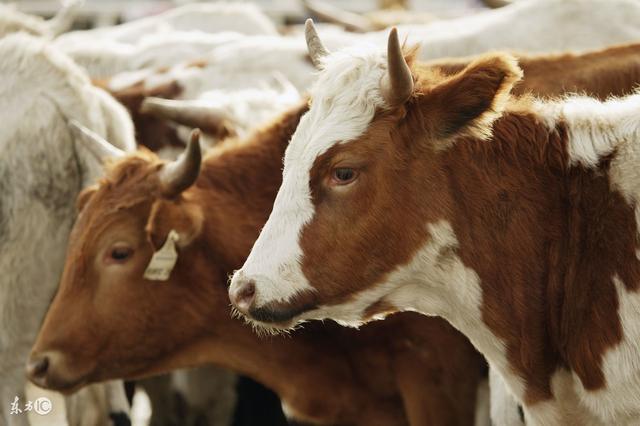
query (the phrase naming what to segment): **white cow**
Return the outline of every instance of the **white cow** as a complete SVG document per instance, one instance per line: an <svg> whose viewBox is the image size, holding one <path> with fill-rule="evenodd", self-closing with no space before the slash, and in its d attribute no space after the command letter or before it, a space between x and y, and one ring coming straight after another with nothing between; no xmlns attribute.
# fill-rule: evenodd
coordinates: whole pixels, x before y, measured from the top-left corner
<svg viewBox="0 0 640 426"><path fill-rule="evenodd" d="M640 3L633 0L527 0L503 8L480 13L466 17L435 22L427 25L399 27L402 34L408 34L408 43L421 43L420 58L424 60L436 58L473 55L500 48L534 52L554 52L568 50L588 50L640 39ZM302 34L297 34L289 37L257 36L245 37L220 44L202 56L203 67L189 67L178 63L168 71L157 72L151 69L130 68L137 70L118 80L118 86L110 89L119 90L124 86L143 82L148 89L173 81L183 89L180 99L195 99L203 92L215 89L237 89L256 86L267 75L278 71L300 91L306 91L314 80L315 71L306 52ZM340 48L359 43L384 44L389 31L356 34L337 30L333 27L322 27L331 29L319 31L326 46ZM617 23L594 32L602 18ZM152 63L151 59L145 59L146 63Z"/></svg>
<svg viewBox="0 0 640 426"><path fill-rule="evenodd" d="M235 32L250 35L277 35L277 30L273 22L254 5L249 3L229 3L218 2L214 3L198 3L182 6L157 15L128 22L120 25L89 30L70 32L59 37L58 42L62 45L77 45L102 39L121 43L136 44L144 37L154 34L158 34L176 31L195 31L208 33L227 32Z"/></svg>
<svg viewBox="0 0 640 426"><path fill-rule="evenodd" d="M173 31L165 33L154 33L143 37L135 44L125 43L104 38L92 39L88 37L76 43L60 43L57 39L55 44L78 64L84 68L92 78L105 78L122 72L147 68L159 68L172 66L178 63L201 57L216 47L239 40L246 36L237 32L206 33L194 31Z"/></svg>
<svg viewBox="0 0 640 426"><path fill-rule="evenodd" d="M525 0L499 9L491 10L466 17L450 20L437 21L423 26L403 26L397 27L402 34L409 34L409 42L422 42L423 47L420 59L427 59L451 56L465 56L480 53L494 49L513 49L534 52L556 52L568 50L584 51L640 39L640 3L634 0ZM386 32L380 40L386 40ZM602 25L603 22L616 24Z"/></svg>
<svg viewBox="0 0 640 426"><path fill-rule="evenodd" d="M26 416L11 415L9 409L16 396L24 399L25 363L42 318L55 291L63 264L68 234L75 216L75 199L80 189L100 174L100 167L86 148L75 143L68 122L72 119L82 122L121 148L129 150L134 148L133 127L127 112L105 93L93 87L84 73L68 58L48 46L45 41L25 34L12 34L0 40L0 113L3 125L0 129L0 392L0 423L12 425L26 423Z"/></svg>

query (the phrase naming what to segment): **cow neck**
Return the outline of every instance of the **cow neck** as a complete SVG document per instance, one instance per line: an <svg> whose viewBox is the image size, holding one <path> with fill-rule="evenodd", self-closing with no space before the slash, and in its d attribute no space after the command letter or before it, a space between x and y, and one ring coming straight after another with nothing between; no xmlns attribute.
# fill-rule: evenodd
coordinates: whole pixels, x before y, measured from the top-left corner
<svg viewBox="0 0 640 426"><path fill-rule="evenodd" d="M281 182L282 157L301 115L307 108L306 103L293 108L280 119L258 132L249 143L234 145L218 154L206 159L195 189L197 198L204 203L205 221L203 237L198 241L200 256L207 260L216 259L216 268L204 276L215 276L207 292L211 292L211 308L216 312L215 317L220 321L219 311L225 312L225 325L204 338L198 345L205 354L206 361L227 367L253 378L270 387L282 396L295 396L301 389L316 390L324 399L336 397L341 393L330 387L323 387L322 383L347 383L353 380L350 365L344 361L345 354L336 350L328 333L315 325L311 331L296 331L295 339L285 336L260 337L240 319L231 319L228 298L226 276L242 265L269 214ZM326 377L329 371L337 377L328 381ZM197 276L203 276L202 271L198 271Z"/></svg>
<svg viewBox="0 0 640 426"><path fill-rule="evenodd" d="M459 138L448 148L423 155L414 161L416 186L436 188L439 193L424 199L422 209L430 232L423 250L437 249L437 255L431 268L443 276L426 277L420 286L424 292L422 298L409 294L395 295L416 305L409 307L424 313L441 315L464 333L495 367L506 373L514 367L527 382L532 382L548 397L548 366L557 364L559 358L551 337L557 307L548 305L549 296L562 290L557 286L564 278L565 247L568 243L566 229L567 182L565 175L567 161L566 132L561 127L550 133L543 122L528 112L513 112L504 115L494 123L493 138L484 141L470 137ZM423 263L417 258L407 267L417 269L403 278L420 277ZM411 293L417 289L408 281L404 287ZM433 278L440 282L434 287Z"/></svg>

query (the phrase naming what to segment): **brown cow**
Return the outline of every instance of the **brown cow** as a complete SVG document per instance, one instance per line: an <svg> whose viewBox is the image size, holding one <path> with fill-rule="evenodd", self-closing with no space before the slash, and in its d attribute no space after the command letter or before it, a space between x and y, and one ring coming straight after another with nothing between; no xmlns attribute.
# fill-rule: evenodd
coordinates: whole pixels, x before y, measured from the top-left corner
<svg viewBox="0 0 640 426"><path fill-rule="evenodd" d="M306 106L302 104L254 135L248 142L230 142L212 152L205 160L198 177L199 153L191 143L185 162L166 165L153 154L143 152L113 164L100 184L85 191L79 198L80 215L72 233L67 262L60 287L34 347L29 372L32 381L41 386L64 391L111 377L137 378L184 367L215 363L252 377L277 391L292 417L316 423L374 425L473 424L477 389L486 371L483 360L464 337L440 319L404 314L356 331L331 324L311 326L293 333L291 337L258 338L243 322L231 318L227 290L227 276L241 265L267 216L281 180L280 171L284 150ZM179 257L168 281L152 281L142 277L154 252L165 243L172 230L177 231ZM187 170L175 164L191 164Z"/></svg>
<svg viewBox="0 0 640 426"><path fill-rule="evenodd" d="M640 94L603 102L580 96L549 102L511 96L510 91L523 74L511 56L491 53L474 61L452 77L411 65L413 52L402 52L395 29L390 34L387 53L369 49L352 49L331 56L308 23L309 52L323 68L311 96L311 107L298 126L285 156L283 180L271 214L242 269L234 275L229 296L240 311L269 327L288 327L301 320L331 318L347 324L361 324L374 312L410 310L443 317L468 336L523 404L532 424L630 424L640 419L640 254L638 227L640 191Z"/></svg>

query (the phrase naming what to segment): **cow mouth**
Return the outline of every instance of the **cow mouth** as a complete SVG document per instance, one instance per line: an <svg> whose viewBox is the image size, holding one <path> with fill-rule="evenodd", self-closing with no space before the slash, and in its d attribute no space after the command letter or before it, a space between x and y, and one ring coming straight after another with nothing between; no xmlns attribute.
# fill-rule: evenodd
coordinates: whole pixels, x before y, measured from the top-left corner
<svg viewBox="0 0 640 426"><path fill-rule="evenodd" d="M256 332L260 334L281 334L289 332L297 328L304 320L301 315L315 308L315 304L311 304L297 307L291 307L276 303L271 303L260 307L253 308L247 313L243 313L232 307L232 315L238 317L242 318L253 327Z"/></svg>
<svg viewBox="0 0 640 426"><path fill-rule="evenodd" d="M63 378L59 376L48 376L40 379L38 378L30 378L30 381L39 387L59 392L65 395L69 395L74 393L89 383L89 375L71 379L67 378Z"/></svg>

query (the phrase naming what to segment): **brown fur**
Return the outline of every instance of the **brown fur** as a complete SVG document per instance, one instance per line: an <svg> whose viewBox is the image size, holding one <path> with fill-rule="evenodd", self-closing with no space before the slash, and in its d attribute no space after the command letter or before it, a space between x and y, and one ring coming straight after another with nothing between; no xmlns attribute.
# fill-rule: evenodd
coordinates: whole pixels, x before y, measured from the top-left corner
<svg viewBox="0 0 640 426"><path fill-rule="evenodd" d="M411 424L473 424L477 385L485 372L484 361L465 338L442 320L406 313L355 331L332 324L311 324L287 337L258 338L250 327L230 317L226 283L228 274L241 265L268 216L281 179L282 155L305 107L299 106L246 141L230 141L212 152L205 160L197 183L175 200L160 199L157 174L163 163L145 151L112 165L101 182L80 197L83 208L71 238L61 287L49 310L34 348L34 353L55 349L63 351L76 377L65 379L94 381L117 377L136 378L177 368L214 362L255 378L276 391L300 419L327 424L388 425ZM167 283L142 280L142 273L154 249L161 245L172 228L180 233L178 262ZM134 235L136 253L130 265L107 281L100 265L103 242L121 238L117 235Z"/></svg>
<svg viewBox="0 0 640 426"><path fill-rule="evenodd" d="M632 43L579 54L570 53L537 55L515 54L519 64L524 73L525 78L520 84L516 85L512 93L518 95L529 93L546 97L553 97L562 96L568 93L580 93L603 100L613 96L622 96L627 94L637 86L640 81L640 43ZM461 58L457 59L449 58L436 60L425 63L419 67L436 67L442 70L447 75L458 73L473 59L469 58Z"/></svg>

